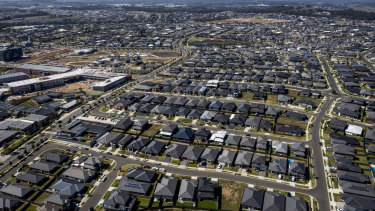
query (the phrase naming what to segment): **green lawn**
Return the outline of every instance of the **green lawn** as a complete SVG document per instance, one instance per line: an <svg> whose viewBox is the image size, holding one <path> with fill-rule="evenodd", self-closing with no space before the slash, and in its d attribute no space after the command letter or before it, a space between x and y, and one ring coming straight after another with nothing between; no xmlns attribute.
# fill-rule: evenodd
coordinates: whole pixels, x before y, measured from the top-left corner
<svg viewBox="0 0 375 211"><path fill-rule="evenodd" d="M154 124L140 135L143 135L141 136L153 137L155 135L159 132L163 125L158 124Z"/></svg>
<svg viewBox="0 0 375 211"><path fill-rule="evenodd" d="M110 109L108 109L105 107L104 107L100 109L100 112L105 113Z"/></svg>
<svg viewBox="0 0 375 211"><path fill-rule="evenodd" d="M109 196L111 192L109 191L107 191L103 197L103 199L107 199Z"/></svg>
<svg viewBox="0 0 375 211"><path fill-rule="evenodd" d="M180 118L178 121L181 123L192 123L192 119L186 118Z"/></svg>
<svg viewBox="0 0 375 211"><path fill-rule="evenodd" d="M87 94L95 95L99 95L99 96L105 93L98 91L90 91L92 92L87 92Z"/></svg>
<svg viewBox="0 0 375 211"><path fill-rule="evenodd" d="M112 187L118 187L120 180L121 179L116 179L111 186Z"/></svg>
<svg viewBox="0 0 375 211"><path fill-rule="evenodd" d="M105 151L109 148L107 147L102 146L102 147L97 148L100 150L101 150Z"/></svg>
<svg viewBox="0 0 375 211"><path fill-rule="evenodd" d="M277 123L280 124L287 125L298 126L303 129L306 129L307 125L307 122L301 121L299 121L292 119L282 116L277 119Z"/></svg>
<svg viewBox="0 0 375 211"><path fill-rule="evenodd" d="M216 201L210 201L204 200L202 201L198 201L198 203L197 207L200 208L212 209L216 209L218 208L217 203Z"/></svg>
<svg viewBox="0 0 375 211"><path fill-rule="evenodd" d="M150 203L150 199L142 198L138 198L137 201L139 202L139 206L146 207L148 207Z"/></svg>
<svg viewBox="0 0 375 211"><path fill-rule="evenodd" d="M183 202L185 203L176 202L176 206L189 207L194 207L194 203L190 202Z"/></svg>
<svg viewBox="0 0 375 211"><path fill-rule="evenodd" d="M33 202L38 203L42 204L42 203L45 199L51 195L51 194L47 192L44 192Z"/></svg>
<svg viewBox="0 0 375 211"><path fill-rule="evenodd" d="M27 211L35 211L39 210L39 206L31 204L24 210Z"/></svg>
<svg viewBox="0 0 375 211"><path fill-rule="evenodd" d="M242 93L242 98L240 99L248 101L252 101L252 100L254 93L247 92L243 92L245 93Z"/></svg>
<svg viewBox="0 0 375 211"><path fill-rule="evenodd" d="M28 107L39 108L40 106L38 103L31 99L29 100L24 102L19 105L19 106Z"/></svg>

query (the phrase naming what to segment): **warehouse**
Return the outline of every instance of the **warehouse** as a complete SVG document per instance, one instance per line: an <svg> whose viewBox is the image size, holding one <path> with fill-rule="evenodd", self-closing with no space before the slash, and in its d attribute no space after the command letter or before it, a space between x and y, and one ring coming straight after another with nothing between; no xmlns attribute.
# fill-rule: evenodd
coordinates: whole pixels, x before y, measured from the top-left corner
<svg viewBox="0 0 375 211"><path fill-rule="evenodd" d="M27 79L28 78L26 74L22 72L15 72L17 73L12 73L0 75L0 84L13 82Z"/></svg>
<svg viewBox="0 0 375 211"><path fill-rule="evenodd" d="M43 65L27 64L24 64L20 65L15 68L16 72L23 72L27 74L40 75L48 75L59 74L67 72L72 69L70 68L61 67L47 66Z"/></svg>
<svg viewBox="0 0 375 211"><path fill-rule="evenodd" d="M119 77L115 77L108 79L107 80L95 83L92 85L92 89L95 91L100 91L105 92L124 83L129 80L129 77L125 76L117 76Z"/></svg>
<svg viewBox="0 0 375 211"><path fill-rule="evenodd" d="M17 131L4 130L0 130L0 146L1 146L5 143L6 143L15 138L16 138L16 137L18 133Z"/></svg>

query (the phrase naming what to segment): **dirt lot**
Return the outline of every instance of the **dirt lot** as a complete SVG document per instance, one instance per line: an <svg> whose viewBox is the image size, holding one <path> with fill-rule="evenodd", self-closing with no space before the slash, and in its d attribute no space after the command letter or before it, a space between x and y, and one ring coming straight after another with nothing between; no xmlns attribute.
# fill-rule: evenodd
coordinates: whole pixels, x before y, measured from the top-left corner
<svg viewBox="0 0 375 211"><path fill-rule="evenodd" d="M77 49L55 49L51 50L43 50L27 56L31 57L17 62L20 63L27 63L27 62L48 64L53 65L55 64L60 65L73 65L78 66L87 65L102 58L106 57L110 54L116 54L120 55L133 54L139 53L145 62L167 62L176 57L180 56L180 52L171 50L167 51L160 50L156 51L151 50L149 51L123 50L99 50L95 53L83 55L73 55L72 52Z"/></svg>
<svg viewBox="0 0 375 211"><path fill-rule="evenodd" d="M211 21L213 23L231 23L236 22L253 23L275 23L284 22L288 22L288 20L276 19L267 19L249 18L234 18L232 19L227 19L223 20Z"/></svg>
<svg viewBox="0 0 375 211"><path fill-rule="evenodd" d="M54 89L55 91L67 93L78 92L80 91L80 88L82 88L82 91L88 92L92 91L90 85L86 84L88 83L79 82L75 82L77 83L73 83L65 85L65 86Z"/></svg>

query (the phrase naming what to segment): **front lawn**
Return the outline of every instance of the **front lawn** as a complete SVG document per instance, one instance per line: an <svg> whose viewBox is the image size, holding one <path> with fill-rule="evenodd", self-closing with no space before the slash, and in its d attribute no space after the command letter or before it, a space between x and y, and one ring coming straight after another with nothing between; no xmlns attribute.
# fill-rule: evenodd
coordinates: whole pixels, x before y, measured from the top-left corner
<svg viewBox="0 0 375 211"><path fill-rule="evenodd" d="M197 207L199 208L212 209L216 209L218 208L217 203L216 201L210 201L204 200L202 201L198 201L198 203Z"/></svg>

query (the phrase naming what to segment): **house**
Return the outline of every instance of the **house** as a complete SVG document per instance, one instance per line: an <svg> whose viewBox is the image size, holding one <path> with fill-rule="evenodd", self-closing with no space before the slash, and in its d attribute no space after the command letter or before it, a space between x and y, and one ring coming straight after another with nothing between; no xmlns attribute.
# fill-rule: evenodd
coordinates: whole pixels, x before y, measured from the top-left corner
<svg viewBox="0 0 375 211"><path fill-rule="evenodd" d="M125 134L123 138L118 142L118 145L121 150L126 149L124 148L134 140L133 136L129 135L130 134Z"/></svg>
<svg viewBox="0 0 375 211"><path fill-rule="evenodd" d="M275 126L275 133L283 134L287 135L296 136L301 136L303 135L305 131L298 126L285 125L277 124Z"/></svg>
<svg viewBox="0 0 375 211"><path fill-rule="evenodd" d="M273 126L270 120L262 119L259 125L259 129L263 131L268 133L271 132L271 131L273 127Z"/></svg>
<svg viewBox="0 0 375 211"><path fill-rule="evenodd" d="M177 112L176 111L175 115L181 117L186 118L187 116L191 111L191 109L189 108L182 107L180 108L179 108Z"/></svg>
<svg viewBox="0 0 375 211"><path fill-rule="evenodd" d="M284 114L285 117L295 120L300 121L304 121L308 120L308 117L304 114L299 113L290 111L286 111Z"/></svg>
<svg viewBox="0 0 375 211"><path fill-rule="evenodd" d="M108 132L102 136L101 137L97 139L97 143L101 144L101 145L106 147L111 146L112 148L116 148L118 147L118 143L124 136L124 135L120 133Z"/></svg>
<svg viewBox="0 0 375 211"><path fill-rule="evenodd" d="M96 171L101 170L101 169L103 165L103 161L102 157L90 157L86 159L83 163L83 168L92 170Z"/></svg>
<svg viewBox="0 0 375 211"><path fill-rule="evenodd" d="M288 170L288 174L294 176L298 178L305 179L306 177L306 169L304 164L303 163L295 162L289 162Z"/></svg>
<svg viewBox="0 0 375 211"><path fill-rule="evenodd" d="M278 154L287 155L288 153L288 144L282 142L274 141L272 143L272 147L275 151Z"/></svg>
<svg viewBox="0 0 375 211"><path fill-rule="evenodd" d="M222 113L218 113L214 118L212 121L216 123L218 123L222 125L227 125L229 122L230 116Z"/></svg>
<svg viewBox="0 0 375 211"><path fill-rule="evenodd" d="M251 162L253 155L254 154L242 151L239 151L236 158L235 163L234 161L235 166L241 167L242 168L246 168L250 167L251 163Z"/></svg>
<svg viewBox="0 0 375 211"><path fill-rule="evenodd" d="M149 125L148 120L135 120L133 124L132 129L137 131L141 131L145 130L148 126Z"/></svg>
<svg viewBox="0 0 375 211"><path fill-rule="evenodd" d="M346 134L357 136L361 136L363 132L363 128L359 126L355 125L352 125L350 123L345 131Z"/></svg>
<svg viewBox="0 0 375 211"><path fill-rule="evenodd" d="M256 147L256 149L261 150L267 150L268 148L269 143L268 140L259 136L257 140Z"/></svg>
<svg viewBox="0 0 375 211"><path fill-rule="evenodd" d="M274 158L272 162L269 165L269 169L268 169L271 173L276 174L286 174L287 172L287 161L286 159Z"/></svg>
<svg viewBox="0 0 375 211"><path fill-rule="evenodd" d="M183 127L179 129L177 133L172 136L173 139L178 140L185 142L189 142L193 140L194 138L194 132L191 128Z"/></svg>
<svg viewBox="0 0 375 211"><path fill-rule="evenodd" d="M286 95L280 94L278 94L277 98L277 102L283 104L288 104L292 102L292 98Z"/></svg>
<svg viewBox="0 0 375 211"><path fill-rule="evenodd" d="M271 107L273 106L268 106L266 111L265 114L267 117L277 118L279 116L280 112L281 111L277 108Z"/></svg>
<svg viewBox="0 0 375 211"><path fill-rule="evenodd" d="M132 169L128 169L127 176L128 179L133 180L140 182L143 182L150 183L154 181L157 175L155 171L147 170L145 170L141 168L130 168Z"/></svg>
<svg viewBox="0 0 375 211"><path fill-rule="evenodd" d="M212 141L216 143L217 144L221 144L221 145L223 144L226 137L227 131L220 130L222 131L217 131L213 134L212 135L210 138L210 141Z"/></svg>
<svg viewBox="0 0 375 211"><path fill-rule="evenodd" d="M39 185L43 182L45 181L46 177L44 175L40 174L39 174L31 170L28 170L28 171L21 173L16 176L16 180L19 181L25 182L34 185Z"/></svg>
<svg viewBox="0 0 375 211"><path fill-rule="evenodd" d="M125 132L130 129L130 128L133 124L133 121L128 118L126 118L119 121L119 122L115 124L113 130L119 132Z"/></svg>
<svg viewBox="0 0 375 211"><path fill-rule="evenodd" d="M349 145L343 144L333 144L333 151L335 155L337 154L341 155L346 156L354 157L356 153L355 154L355 149Z"/></svg>
<svg viewBox="0 0 375 211"><path fill-rule="evenodd" d="M240 144L242 137L240 136L230 135L229 134L225 140L225 144L227 145L238 146Z"/></svg>
<svg viewBox="0 0 375 211"><path fill-rule="evenodd" d="M218 101L214 101L209 105L209 109L214 110L220 111L220 109L223 104L222 102Z"/></svg>
<svg viewBox="0 0 375 211"><path fill-rule="evenodd" d="M209 148L205 148L200 158L201 160L206 162L210 164L215 164L218 157L220 151L219 149Z"/></svg>
<svg viewBox="0 0 375 211"><path fill-rule="evenodd" d="M235 126L244 126L246 121L246 115L235 114L231 114L230 118L229 119L229 124Z"/></svg>
<svg viewBox="0 0 375 211"><path fill-rule="evenodd" d="M55 163L60 164L68 160L69 158L69 156L68 155L55 152L52 152L50 151L46 153L42 156L42 159L46 161Z"/></svg>
<svg viewBox="0 0 375 211"><path fill-rule="evenodd" d="M191 111L187 116L187 118L192 119L199 119L203 113L205 111L197 109L192 109Z"/></svg>
<svg viewBox="0 0 375 211"><path fill-rule="evenodd" d="M71 180L63 178L62 178L54 184L51 188L54 192L56 192L73 197L80 193L82 193L85 188L85 184L80 182L78 182Z"/></svg>
<svg viewBox="0 0 375 211"><path fill-rule="evenodd" d="M195 140L199 141L200 142L206 142L208 141L210 136L211 136L211 132L208 130L204 128L199 128L195 133Z"/></svg>
<svg viewBox="0 0 375 211"><path fill-rule="evenodd" d="M345 121L336 119L331 119L329 125L329 129L330 129L337 132L339 131L341 132L345 132L346 126L347 128L347 123Z"/></svg>
<svg viewBox="0 0 375 211"><path fill-rule="evenodd" d="M237 107L235 103L231 102L224 102L222 106L221 107L221 111L226 112L232 113Z"/></svg>
<svg viewBox="0 0 375 211"><path fill-rule="evenodd" d="M237 112L243 114L248 114L250 110L251 106L248 104L239 104L237 108Z"/></svg>
<svg viewBox="0 0 375 211"><path fill-rule="evenodd" d="M348 181L359 183L370 183L369 176L361 173L352 172L339 170L337 172L337 177L339 180L339 181L343 180Z"/></svg>
<svg viewBox="0 0 375 211"><path fill-rule="evenodd" d="M151 183L141 182L136 181L127 179L127 177L122 177L120 181L118 186L118 190L126 191L126 192L137 195L147 195L150 191L152 186Z"/></svg>
<svg viewBox="0 0 375 211"><path fill-rule="evenodd" d="M315 103L311 101L304 99L298 99L300 100L296 100L294 103L300 107L301 107L305 109L313 109L317 108L317 104L316 106Z"/></svg>
<svg viewBox="0 0 375 211"><path fill-rule="evenodd" d="M291 151L293 152L295 156L304 157L305 157L306 150L305 145L304 143L300 142L294 142L296 143L292 143L291 147Z"/></svg>
<svg viewBox="0 0 375 211"><path fill-rule="evenodd" d="M8 185L1 188L0 191L5 194L21 198L26 198L32 193L34 189L31 187L26 186L16 183L12 183Z"/></svg>
<svg viewBox="0 0 375 211"><path fill-rule="evenodd" d="M170 123L168 124L163 126L160 131L160 135L168 137L170 137L175 133L178 131L178 126L179 125Z"/></svg>
<svg viewBox="0 0 375 211"><path fill-rule="evenodd" d="M137 198L125 191L121 190L116 190L116 189L111 191L108 197L103 202L102 206L105 211L113 211L128 210L130 211L135 209L137 201Z"/></svg>
<svg viewBox="0 0 375 211"><path fill-rule="evenodd" d="M202 99L196 104L196 108L201 109L207 109L208 107L211 103L209 100L206 99Z"/></svg>
<svg viewBox="0 0 375 211"><path fill-rule="evenodd" d="M94 177L95 173L96 172L88 169L84 169L77 167L70 167L70 168L66 170L63 174L63 177L69 179L74 180L80 182L88 182Z"/></svg>
<svg viewBox="0 0 375 211"><path fill-rule="evenodd" d="M29 168L37 172L48 173L53 173L58 167L58 165L57 164L48 162L43 160L40 160L35 163L30 165L29 164Z"/></svg>
<svg viewBox="0 0 375 211"><path fill-rule="evenodd" d="M362 168L357 165L358 164L353 163L337 162L336 165L337 169L340 170L353 172L357 173L361 173L363 172Z"/></svg>
<svg viewBox="0 0 375 211"><path fill-rule="evenodd" d="M164 151L165 147L165 143L163 142L153 140L151 143L141 149L141 152L145 154L154 155L159 155Z"/></svg>
<svg viewBox="0 0 375 211"><path fill-rule="evenodd" d="M71 197L67 195L60 193L53 193L47 198L43 201L44 206L39 210L43 211L54 210L59 210L66 211L71 210Z"/></svg>
<svg viewBox="0 0 375 211"><path fill-rule="evenodd" d="M4 210L6 211L11 210L15 210L22 204L20 200L14 197L9 196L2 194L0 194L0 210Z"/></svg>
<svg viewBox="0 0 375 211"><path fill-rule="evenodd" d="M242 147L250 149L254 149L256 145L256 141L258 141L254 138L246 137L242 137L240 144L240 147Z"/></svg>
<svg viewBox="0 0 375 211"><path fill-rule="evenodd" d="M341 195L341 199L344 201L346 210L375 210L375 203L374 198L370 197L363 196L347 193L345 193Z"/></svg>
<svg viewBox="0 0 375 211"><path fill-rule="evenodd" d="M183 154L185 151L187 147L188 146L176 144L172 144L168 149L166 153L166 156L171 157L176 159L180 159Z"/></svg>
<svg viewBox="0 0 375 211"><path fill-rule="evenodd" d="M185 151L182 155L181 158L194 162L198 162L202 153L203 153L204 149L205 148L193 146L188 146Z"/></svg>
<svg viewBox="0 0 375 211"><path fill-rule="evenodd" d="M265 114L265 104L255 103L251 103L250 114L255 115L261 115Z"/></svg>
<svg viewBox="0 0 375 211"><path fill-rule="evenodd" d="M225 165L226 166L232 166L236 156L237 152L229 150L223 150L221 154L218 159L218 162Z"/></svg>
<svg viewBox="0 0 375 211"><path fill-rule="evenodd" d="M373 186L371 185L364 184L341 180L340 182L339 180L339 185L342 189L344 193L348 193L353 194L360 195L362 196L375 198L375 191Z"/></svg>
<svg viewBox="0 0 375 211"><path fill-rule="evenodd" d="M367 128L365 136L365 139L369 141L375 141L375 130L373 129Z"/></svg>
<svg viewBox="0 0 375 211"><path fill-rule="evenodd" d="M253 129L258 130L260 125L261 119L262 121L261 117L249 116L246 121L245 124L245 126L251 128L249 129Z"/></svg>
<svg viewBox="0 0 375 211"><path fill-rule="evenodd" d="M157 184L154 194L154 198L158 200L159 201L163 200L166 201L173 202L175 198L177 188L178 180L177 178L169 177L166 176L162 178L161 182Z"/></svg>
<svg viewBox="0 0 375 211"><path fill-rule="evenodd" d="M310 209L308 209L306 201L302 198L294 196L290 196L292 197L286 197L285 210L302 211L307 211Z"/></svg>
<svg viewBox="0 0 375 211"><path fill-rule="evenodd" d="M285 209L285 202L286 200L284 195L278 193L270 192L267 191L264 195L263 207L262 211L284 211Z"/></svg>
<svg viewBox="0 0 375 211"><path fill-rule="evenodd" d="M186 179L182 179L179 191L178 197L178 201L181 202L195 202L196 196L197 195L196 190L198 185L198 181L196 180Z"/></svg>
<svg viewBox="0 0 375 211"><path fill-rule="evenodd" d="M241 205L242 209L259 210L261 210L263 206L263 203L265 191L261 189L252 188L250 187L246 187L244 190L241 202Z"/></svg>
<svg viewBox="0 0 375 211"><path fill-rule="evenodd" d="M150 140L148 139L143 138L139 137L137 140L133 140L126 148L130 151L135 152L139 151L148 144L149 144Z"/></svg>
<svg viewBox="0 0 375 211"><path fill-rule="evenodd" d="M207 179L209 178L203 177L199 177L197 191L197 199L200 200L216 200L218 196L218 191L219 187L217 182L211 181Z"/></svg>
<svg viewBox="0 0 375 211"><path fill-rule="evenodd" d="M216 116L217 112L213 111L206 110L201 116L200 119L201 120L207 123L211 122L212 119Z"/></svg>

